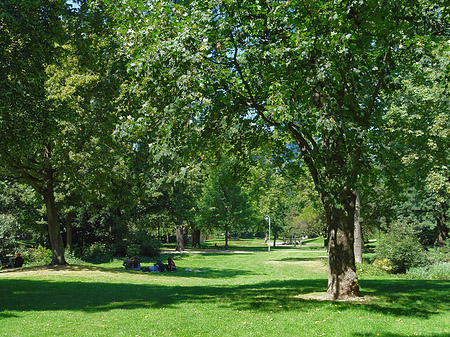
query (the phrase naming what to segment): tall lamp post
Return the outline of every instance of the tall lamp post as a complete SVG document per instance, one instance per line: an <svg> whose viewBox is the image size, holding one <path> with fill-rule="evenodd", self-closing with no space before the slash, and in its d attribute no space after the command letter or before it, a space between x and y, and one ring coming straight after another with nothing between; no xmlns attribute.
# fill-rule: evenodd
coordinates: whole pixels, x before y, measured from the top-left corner
<svg viewBox="0 0 450 337"><path fill-rule="evenodd" d="M268 244L268 250L270 253L270 235L271 229L270 231L271 225L271 223L270 216L265 216L265 220L268 220L269 224L269 229Z"/></svg>

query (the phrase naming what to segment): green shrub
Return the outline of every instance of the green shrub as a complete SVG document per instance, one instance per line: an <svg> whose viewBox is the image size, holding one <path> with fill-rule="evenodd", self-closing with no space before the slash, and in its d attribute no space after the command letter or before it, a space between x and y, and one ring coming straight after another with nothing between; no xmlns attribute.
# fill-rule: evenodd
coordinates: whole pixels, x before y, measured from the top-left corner
<svg viewBox="0 0 450 337"><path fill-rule="evenodd" d="M65 252L65 259L68 264L73 265L81 265L86 264L86 262L76 256L74 251L70 252L71 251L67 250Z"/></svg>
<svg viewBox="0 0 450 337"><path fill-rule="evenodd" d="M122 257L128 254L128 245L126 240L116 240L111 246L111 254L116 257Z"/></svg>
<svg viewBox="0 0 450 337"><path fill-rule="evenodd" d="M138 231L129 236L129 241L124 241L127 245L126 252L128 256L143 256L152 257L159 256L161 249L162 245L161 241L153 238L150 234L145 231Z"/></svg>
<svg viewBox="0 0 450 337"><path fill-rule="evenodd" d="M148 238L149 239L145 238L147 239L142 240L140 247L140 255L145 256L153 257L155 256L159 256L161 250L162 244L160 240L156 240Z"/></svg>
<svg viewBox="0 0 450 337"><path fill-rule="evenodd" d="M0 257L6 258L5 256L13 252L17 246L17 242L16 237L19 232L20 228L19 224L14 216L7 214L0 214Z"/></svg>
<svg viewBox="0 0 450 337"><path fill-rule="evenodd" d="M374 260L373 265L377 268L381 269L387 272L394 272L392 271L396 268L395 267L392 261L387 258L379 258Z"/></svg>
<svg viewBox="0 0 450 337"><path fill-rule="evenodd" d="M391 226L388 232L381 239L375 250L376 260L388 259L392 265L392 273L404 273L409 269L415 267L423 266L427 264L425 251L420 243L412 226L402 223L398 223Z"/></svg>
<svg viewBox="0 0 450 337"><path fill-rule="evenodd" d="M83 246L81 250L82 251L82 255L78 257L85 261L91 262L94 263L104 263L109 261L112 259L112 255L110 251L106 246L105 244L98 242L97 242L87 246Z"/></svg>
<svg viewBox="0 0 450 337"><path fill-rule="evenodd" d="M418 267L412 268L407 271L407 275L412 279L433 280L450 280L450 263L446 262L440 262L428 266L422 267Z"/></svg>
<svg viewBox="0 0 450 337"><path fill-rule="evenodd" d="M127 247L126 251L128 256L136 256L140 255L141 249L140 245L136 244L131 244L131 245Z"/></svg>
<svg viewBox="0 0 450 337"><path fill-rule="evenodd" d="M387 273L384 269L378 267L372 263L366 262L365 261L362 263L356 263L356 265L358 276L367 275L385 276Z"/></svg>
<svg viewBox="0 0 450 337"><path fill-rule="evenodd" d="M21 254L24 259L24 264L28 266L47 265L51 263L52 258L52 254L51 250L41 246L36 247L38 248L32 248L24 249L21 253Z"/></svg>
<svg viewBox="0 0 450 337"><path fill-rule="evenodd" d="M447 240L444 245L438 248L438 252L439 251L443 254L445 254L450 257L450 240Z"/></svg>

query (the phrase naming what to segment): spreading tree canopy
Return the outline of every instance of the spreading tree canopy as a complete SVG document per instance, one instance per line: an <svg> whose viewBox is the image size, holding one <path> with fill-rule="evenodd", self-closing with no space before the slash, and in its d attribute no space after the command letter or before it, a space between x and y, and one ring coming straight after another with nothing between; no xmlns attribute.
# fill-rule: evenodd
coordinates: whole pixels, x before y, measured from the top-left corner
<svg viewBox="0 0 450 337"><path fill-rule="evenodd" d="M56 200L56 187L64 184L63 193L83 184L92 187L106 171L104 162L111 163L111 134L113 130L111 115L112 99L118 72L109 62L108 52L113 53L113 39L102 39L105 20L99 7L89 7L86 3L75 14L65 0L43 1L6 0L0 3L0 120L0 168L4 175L25 181L42 197L46 207L46 215L52 252L52 264L65 264L64 249ZM89 176L92 183L87 182ZM95 190L101 194L100 188Z"/></svg>
<svg viewBox="0 0 450 337"><path fill-rule="evenodd" d="M48 65L54 64L63 52L61 45L65 43L63 23L60 17L66 10L64 1L17 1L11 0L0 3L0 57L1 61L0 72L1 97L0 132L0 164L7 174L19 177L28 182L44 199L46 206L50 240L52 244L53 264L65 264L64 251L55 204L54 189L55 171L52 156L55 145L53 141L58 133L54 120L64 118L61 110L55 110L47 98L45 83L49 76L46 72Z"/></svg>
<svg viewBox="0 0 450 337"><path fill-rule="evenodd" d="M333 299L359 295L353 248L355 193L358 173L366 161L364 151L368 134L378 127L386 107L385 102L380 100L380 92L394 89L397 79L408 73L412 62L428 53L431 43L443 43L448 37L448 9L444 2L416 1L326 1L322 0L302 1L205 1L187 1L127 2L121 2L127 8L118 12L122 22L124 44L134 57L129 67L138 80L135 89L146 103L142 106L156 106L161 113L181 119L188 112L206 125L216 125L227 133L226 125L240 125L244 129L263 128L289 136L287 143L294 144L311 174L325 210L328 227L329 278L328 285L328 296Z"/></svg>

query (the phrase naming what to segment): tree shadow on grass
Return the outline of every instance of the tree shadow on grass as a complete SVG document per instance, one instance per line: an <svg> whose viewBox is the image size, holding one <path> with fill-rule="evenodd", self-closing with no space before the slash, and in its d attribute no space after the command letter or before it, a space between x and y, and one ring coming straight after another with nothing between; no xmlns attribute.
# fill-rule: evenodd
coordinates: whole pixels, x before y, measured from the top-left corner
<svg viewBox="0 0 450 337"><path fill-rule="evenodd" d="M126 271L124 268L118 267L103 267L91 265L57 265L53 266L45 265L43 266L38 266L18 268L6 269L0 271L0 275L7 276L11 273L14 274L40 273L51 274L52 272L56 272L60 273L66 271L82 271L99 272L103 271L111 273L120 273Z"/></svg>
<svg viewBox="0 0 450 337"><path fill-rule="evenodd" d="M412 315L426 317L444 311L450 312L450 298L447 291L450 287L450 281L411 280L360 280L362 293L367 296L376 296L379 300L371 302L366 306L368 310L374 311L380 313L399 316L402 315L408 316Z"/></svg>
<svg viewBox="0 0 450 337"><path fill-rule="evenodd" d="M249 285L225 286L170 286L156 283L148 284L127 284L91 282L76 282L42 281L22 279L2 279L0 283L0 296L9 300L0 302L0 313L5 313L0 319L9 318L10 312L19 311L37 311L60 310L92 312L108 311L114 309L161 308L176 307L184 303L201 303L210 302L218 306L231 306L243 310L280 310L285 306L283 310L293 309L298 310L305 310L314 304L306 305L308 301L299 300L294 298L299 292L305 292L324 291L324 280L284 281L272 281Z"/></svg>
<svg viewBox="0 0 450 337"><path fill-rule="evenodd" d="M366 333L353 333L352 336L357 337L375 337L379 336L386 337L405 337L405 334L400 334L389 332L383 331L379 331L374 333L370 333L364 332ZM428 337L449 337L448 333L429 333L425 336Z"/></svg>
<svg viewBox="0 0 450 337"><path fill-rule="evenodd" d="M319 257L295 257L283 258L275 261L288 262L297 262L318 261L316 262L326 261L326 257L321 257L317 256Z"/></svg>
<svg viewBox="0 0 450 337"><path fill-rule="evenodd" d="M277 312L284 311L309 311L322 306L328 306L329 302L304 296L306 294L325 293L327 284L326 279L290 280L274 280L252 284L236 285L185 285L187 286L159 284L157 279L149 277L149 284L126 284L122 283L57 281L0 278L0 297L7 300L0 301L0 320L15 316L10 312L19 311L39 311L60 310L90 312L99 312L118 309L161 308L176 308L184 303L210 303L216 306L231 307L238 310ZM340 311L357 307L361 309L392 316L411 315L427 317L449 311L448 289L450 282L444 281L374 280L361 281L364 293L369 296L375 296L376 299L359 302L334 302Z"/></svg>
<svg viewBox="0 0 450 337"><path fill-rule="evenodd" d="M11 312L0 312L0 320L2 319L9 318L13 318L18 317L18 315L10 313Z"/></svg>

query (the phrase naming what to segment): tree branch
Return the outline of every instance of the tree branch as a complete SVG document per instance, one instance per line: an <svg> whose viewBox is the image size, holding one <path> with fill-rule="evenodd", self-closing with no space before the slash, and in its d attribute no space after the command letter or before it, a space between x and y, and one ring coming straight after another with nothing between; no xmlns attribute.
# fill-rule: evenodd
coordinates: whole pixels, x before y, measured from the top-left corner
<svg viewBox="0 0 450 337"><path fill-rule="evenodd" d="M238 47L234 38L233 34L229 34L234 48L233 58L231 62L235 67L238 73L240 79L243 84L246 91L249 97L246 97L240 93L236 92L245 102L248 106L252 107L256 110L258 114L264 121L266 123L272 126L281 126L281 123L276 122L268 117L265 113L267 110L261 105L257 102L256 98L253 94L250 85L247 80L246 80L241 67L238 61L237 57L238 51Z"/></svg>
<svg viewBox="0 0 450 337"><path fill-rule="evenodd" d="M292 135L299 145L303 160L307 163L310 172L316 186L320 186L319 182L319 173L313 160L313 156L312 154L313 148L309 145L307 141L304 137L299 130L298 126L297 126L292 122L288 122L288 128ZM312 140L311 134L307 138ZM313 140L313 146L316 146L316 144Z"/></svg>

